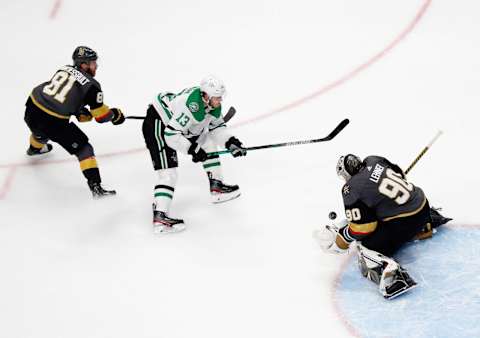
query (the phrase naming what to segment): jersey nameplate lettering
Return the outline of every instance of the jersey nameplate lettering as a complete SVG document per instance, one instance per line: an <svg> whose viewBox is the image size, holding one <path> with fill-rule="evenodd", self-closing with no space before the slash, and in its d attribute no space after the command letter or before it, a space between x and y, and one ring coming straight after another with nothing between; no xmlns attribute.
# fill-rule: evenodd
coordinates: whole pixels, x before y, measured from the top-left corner
<svg viewBox="0 0 480 338"><path fill-rule="evenodd" d="M371 182L378 183L379 180L385 168L386 167L384 167L377 163L372 173L369 178Z"/></svg>
<svg viewBox="0 0 480 338"><path fill-rule="evenodd" d="M90 80L86 77L79 71L78 70L68 66L66 66L62 68L62 70L72 75L78 83L80 83L82 86L90 82Z"/></svg>

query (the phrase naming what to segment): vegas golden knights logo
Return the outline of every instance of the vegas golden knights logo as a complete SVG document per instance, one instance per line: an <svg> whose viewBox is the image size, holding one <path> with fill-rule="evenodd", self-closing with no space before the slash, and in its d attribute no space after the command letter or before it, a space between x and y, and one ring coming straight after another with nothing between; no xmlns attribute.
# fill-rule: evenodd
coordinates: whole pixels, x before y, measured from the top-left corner
<svg viewBox="0 0 480 338"><path fill-rule="evenodd" d="M79 56L84 56L85 52L84 48L79 48L78 53Z"/></svg>

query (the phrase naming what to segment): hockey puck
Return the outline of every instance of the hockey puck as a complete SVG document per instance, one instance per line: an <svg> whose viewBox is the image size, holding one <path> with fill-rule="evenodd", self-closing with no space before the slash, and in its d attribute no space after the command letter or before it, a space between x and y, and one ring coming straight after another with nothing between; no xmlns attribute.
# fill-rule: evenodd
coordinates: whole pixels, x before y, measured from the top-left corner
<svg viewBox="0 0 480 338"><path fill-rule="evenodd" d="M329 219L333 220L336 219L337 215L334 211L331 211L328 216L329 218Z"/></svg>

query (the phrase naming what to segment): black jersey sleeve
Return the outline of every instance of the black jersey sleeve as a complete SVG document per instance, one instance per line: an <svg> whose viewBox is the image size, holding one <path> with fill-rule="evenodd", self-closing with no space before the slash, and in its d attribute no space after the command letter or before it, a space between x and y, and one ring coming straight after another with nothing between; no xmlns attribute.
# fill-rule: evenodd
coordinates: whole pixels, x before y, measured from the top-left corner
<svg viewBox="0 0 480 338"><path fill-rule="evenodd" d="M113 117L113 113L108 106L104 104L103 99L103 93L99 84L93 84L89 89L85 97L85 104L89 106L91 114L96 120L97 122L101 123L110 121Z"/></svg>
<svg viewBox="0 0 480 338"><path fill-rule="evenodd" d="M387 159L384 159L385 162L394 172L399 174L403 178L405 178L405 174L404 172L398 165L391 162Z"/></svg>
<svg viewBox="0 0 480 338"><path fill-rule="evenodd" d="M348 221L348 225L341 229L339 233L348 244L356 240L360 240L375 231L377 224L377 219L375 211L366 205L361 199L360 194L347 184L345 184L342 190L345 211L345 215Z"/></svg>

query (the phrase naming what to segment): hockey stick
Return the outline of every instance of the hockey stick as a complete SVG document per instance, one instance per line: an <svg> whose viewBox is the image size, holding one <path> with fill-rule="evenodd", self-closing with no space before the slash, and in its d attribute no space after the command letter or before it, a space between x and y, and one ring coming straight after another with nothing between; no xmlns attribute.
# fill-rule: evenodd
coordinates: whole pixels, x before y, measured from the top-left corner
<svg viewBox="0 0 480 338"><path fill-rule="evenodd" d="M255 150L272 148L297 145L315 143L329 141L331 140L345 128L349 123L349 119L344 119L325 137L317 139L306 140L300 141L288 142L273 144L258 146L244 148L248 151ZM229 150L220 150L222 151L211 152L207 154L209 158L219 155L226 154L232 152Z"/></svg>
<svg viewBox="0 0 480 338"><path fill-rule="evenodd" d="M230 107L227 112L224 116L223 118L225 123L229 121L235 114L236 113L236 109L234 107ZM129 119L134 119L143 120L147 117L143 116L127 116L124 118Z"/></svg>
<svg viewBox="0 0 480 338"><path fill-rule="evenodd" d="M410 165L407 169L406 168L405 174L408 174L410 171L423 156L438 138L442 135L443 131L439 130L437 133L431 141L419 154Z"/></svg>
<svg viewBox="0 0 480 338"><path fill-rule="evenodd" d="M126 116L125 119L134 119L143 120L147 117L143 116Z"/></svg>

